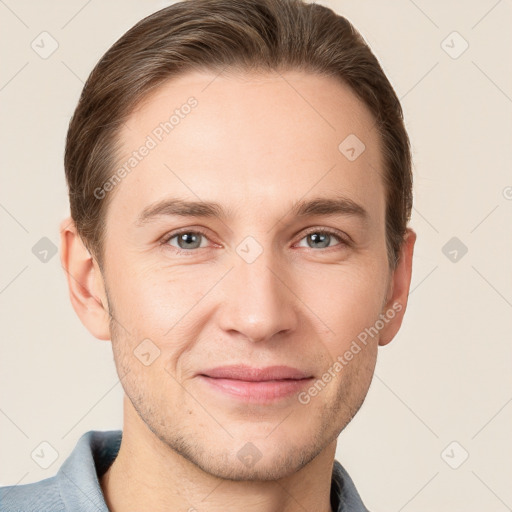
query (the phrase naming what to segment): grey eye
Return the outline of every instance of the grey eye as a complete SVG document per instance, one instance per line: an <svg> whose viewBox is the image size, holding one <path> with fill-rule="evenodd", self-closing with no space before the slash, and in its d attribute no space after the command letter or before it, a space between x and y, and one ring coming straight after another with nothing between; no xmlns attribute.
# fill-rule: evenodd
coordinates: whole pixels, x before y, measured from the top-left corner
<svg viewBox="0 0 512 512"><path fill-rule="evenodd" d="M176 239L178 244L177 247L184 250L196 249L201 247L201 242L204 237L201 233L191 232L184 232L173 236L168 241L172 246L171 240Z"/></svg>
<svg viewBox="0 0 512 512"><path fill-rule="evenodd" d="M339 236L335 234L324 231L315 231L308 234L301 240L307 240L307 247L314 248L322 249L334 245L338 245L335 243L331 244L332 241L336 242L341 243L343 242ZM303 247L305 245L300 245Z"/></svg>
<svg viewBox="0 0 512 512"><path fill-rule="evenodd" d="M329 246L329 243L331 238L329 234L323 233L314 233L307 235L307 239L312 242L311 243L313 248L317 247L324 248Z"/></svg>

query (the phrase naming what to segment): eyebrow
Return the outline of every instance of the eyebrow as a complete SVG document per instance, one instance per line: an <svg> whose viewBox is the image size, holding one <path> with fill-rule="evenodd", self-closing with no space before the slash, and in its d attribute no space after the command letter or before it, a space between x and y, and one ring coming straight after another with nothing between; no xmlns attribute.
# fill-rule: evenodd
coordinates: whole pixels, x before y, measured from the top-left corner
<svg viewBox="0 0 512 512"><path fill-rule="evenodd" d="M157 217L164 216L179 216L186 217L227 219L234 214L233 210L224 208L220 203L205 201L189 201L176 198L169 198L149 205L145 208L137 218L136 225L141 227ZM327 216L341 215L359 217L362 221L367 222L369 218L368 212L359 204L346 197L339 196L331 198L321 197L306 200L298 200L292 206L289 214L298 217L305 217L322 215Z"/></svg>

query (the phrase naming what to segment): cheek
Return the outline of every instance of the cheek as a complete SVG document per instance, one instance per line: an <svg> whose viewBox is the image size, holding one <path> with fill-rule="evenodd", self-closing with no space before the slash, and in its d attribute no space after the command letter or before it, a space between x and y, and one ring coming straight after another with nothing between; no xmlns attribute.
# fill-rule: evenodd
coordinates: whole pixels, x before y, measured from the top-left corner
<svg viewBox="0 0 512 512"><path fill-rule="evenodd" d="M151 325L153 331L168 329L176 322L180 315L184 314L190 293L190 287L177 272L172 269L164 269L134 261L121 266L122 270L114 275L110 285L115 303L115 311L121 321L135 329L144 329Z"/></svg>
<svg viewBox="0 0 512 512"><path fill-rule="evenodd" d="M366 328L374 324L380 314L386 291L387 278L385 265L380 264L374 265L341 265L327 267L320 272L302 275L298 283L298 295L301 299L316 315L320 324L329 328L327 332L329 342L333 349L340 350Z"/></svg>
<svg viewBox="0 0 512 512"><path fill-rule="evenodd" d="M205 304L216 304L215 299L216 290L212 289L225 273L225 269L214 267L203 268L188 266L177 266L146 264L142 262L138 264L132 263L131 267L125 266L126 271L118 275L116 283L112 285L116 317L127 330L119 333L125 339L128 331L131 341L129 345L135 345L145 338L152 340L165 352L165 359L168 364L170 359L175 360L186 350L189 343L200 335L201 329L209 317L212 308L205 309ZM125 346L119 349L124 350L129 347ZM208 301L204 300L207 295Z"/></svg>

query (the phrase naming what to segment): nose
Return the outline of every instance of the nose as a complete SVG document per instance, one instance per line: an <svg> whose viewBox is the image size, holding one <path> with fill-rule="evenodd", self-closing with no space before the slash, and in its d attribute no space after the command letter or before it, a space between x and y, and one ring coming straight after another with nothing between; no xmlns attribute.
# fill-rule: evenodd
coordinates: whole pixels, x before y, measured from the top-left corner
<svg viewBox="0 0 512 512"><path fill-rule="evenodd" d="M297 302L284 271L271 256L271 250L266 250L253 263L248 263L241 258L235 259L234 266L224 283L225 299L222 305L220 315L220 327L231 336L238 336L253 342L262 342L270 340L279 335L289 334L295 330L298 322L297 313Z"/></svg>

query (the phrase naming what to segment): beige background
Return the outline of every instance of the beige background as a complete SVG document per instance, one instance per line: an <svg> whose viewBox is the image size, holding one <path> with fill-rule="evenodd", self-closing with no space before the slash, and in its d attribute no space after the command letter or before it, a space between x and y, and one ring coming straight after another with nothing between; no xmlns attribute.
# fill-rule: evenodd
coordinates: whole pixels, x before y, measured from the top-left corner
<svg viewBox="0 0 512 512"><path fill-rule="evenodd" d="M510 227L512 218L512 77L510 61L512 5L510 0L453 1L353 0L324 2L353 22L373 48L403 103L415 158L415 207L412 224L418 234L409 307L402 330L390 345L381 349L373 384L360 412L339 438L337 456L352 476L367 506L373 511L504 511L512 508L512 388L511 384L512 240ZM85 79L103 53L139 19L165 6L168 2L135 0L36 2L6 0L0 2L1 53L0 90L2 150L2 186L0 190L1 250L0 300L2 319L0 422L0 485L26 483L53 476L84 431L122 428L121 389L114 367L109 342L95 340L81 324L70 305L63 271L57 255L42 263L31 250L45 236L58 246L58 223L68 210L63 167L64 142L67 126ZM41 469L30 456L43 440L51 444L59 456L48 469ZM31 48L31 42L45 30L58 42L59 48L45 60ZM467 247L468 252L454 263L441 250L453 236ZM451 58L463 49L464 39L470 47L457 58ZM450 468L460 463L467 451L469 458L457 469Z"/></svg>

